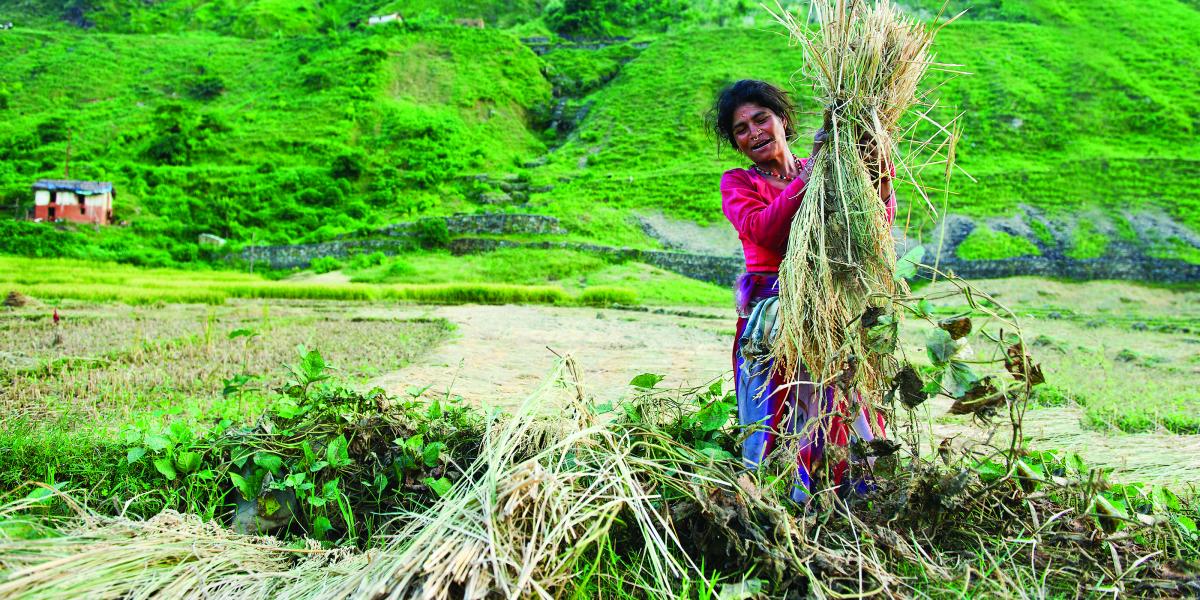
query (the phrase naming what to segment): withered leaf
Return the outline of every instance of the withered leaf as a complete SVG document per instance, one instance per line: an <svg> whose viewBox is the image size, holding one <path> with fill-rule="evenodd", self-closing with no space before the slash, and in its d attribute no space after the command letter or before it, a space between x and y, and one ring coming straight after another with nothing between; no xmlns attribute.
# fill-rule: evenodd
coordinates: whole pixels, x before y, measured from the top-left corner
<svg viewBox="0 0 1200 600"><path fill-rule="evenodd" d="M885 312L885 308L881 307L869 306L864 312L861 319L861 326L864 328L869 328L873 327L879 323L879 319Z"/></svg>
<svg viewBox="0 0 1200 600"><path fill-rule="evenodd" d="M893 441L884 439L876 439L870 441L868 444L870 448L869 453L870 456L881 457L892 455L900 449L901 445Z"/></svg>
<svg viewBox="0 0 1200 600"><path fill-rule="evenodd" d="M1017 381L1023 381L1027 379L1031 385L1037 385L1045 382L1045 377L1039 365L1034 363L1030 355L1024 351L1022 344L1018 343L1010 346L1007 350L1005 360L1005 367Z"/></svg>
<svg viewBox="0 0 1200 600"><path fill-rule="evenodd" d="M937 326L949 333L952 339L957 340L966 336L972 331L972 323L970 318L966 316L959 316L945 319L939 321Z"/></svg>
<svg viewBox="0 0 1200 600"><path fill-rule="evenodd" d="M896 375L893 380L892 387L888 394L890 401L898 396L901 403L911 410L928 399L929 395L924 389L924 383L915 369L912 365L906 364Z"/></svg>
<svg viewBox="0 0 1200 600"><path fill-rule="evenodd" d="M960 398L956 400L949 410L950 414L978 414L982 412L988 412L998 406L1002 406L1006 399L1005 395L998 385L994 376L988 376L978 381Z"/></svg>

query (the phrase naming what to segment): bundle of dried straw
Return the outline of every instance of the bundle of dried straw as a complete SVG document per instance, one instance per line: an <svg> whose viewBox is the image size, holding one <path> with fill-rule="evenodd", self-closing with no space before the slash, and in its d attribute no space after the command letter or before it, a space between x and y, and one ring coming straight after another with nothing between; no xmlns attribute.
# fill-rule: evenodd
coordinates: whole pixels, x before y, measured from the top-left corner
<svg viewBox="0 0 1200 600"><path fill-rule="evenodd" d="M780 269L781 331L774 352L777 368L796 376L805 367L811 380L828 384L836 380L845 381L868 396L877 396L891 378L891 357L870 351L859 319L868 307L887 307L896 296L907 292L905 283L895 277L896 255L879 183L897 157L897 144L902 136L901 120L912 107L924 103L919 87L932 63L931 45L937 30L903 14L890 0L872 2L848 0L812 0L810 15L820 27L812 29L782 8L772 14L804 52L803 75L812 83L816 99L825 109L825 128L829 139L816 154L805 197L791 225L789 246Z"/></svg>

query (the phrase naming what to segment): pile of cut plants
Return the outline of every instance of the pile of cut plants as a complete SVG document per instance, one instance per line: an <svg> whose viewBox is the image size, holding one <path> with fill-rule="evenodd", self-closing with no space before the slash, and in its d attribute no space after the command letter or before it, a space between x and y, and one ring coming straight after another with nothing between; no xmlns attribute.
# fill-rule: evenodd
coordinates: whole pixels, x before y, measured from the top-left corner
<svg viewBox="0 0 1200 600"><path fill-rule="evenodd" d="M247 428L220 423L189 438L177 424L128 440L124 459L182 497L208 498L210 519L185 511L186 501L146 519L128 515L108 499L89 497L87 482L30 485L9 493L0 513L0 597L458 598L523 597L915 597L1127 594L1166 597L1192 593L1200 585L1197 499L1163 490L1113 483L1072 456L1021 448L1019 430L1027 383L1042 379L1015 326L995 300L962 284L971 310L939 320L928 311L929 297L906 297L898 304L929 328L924 356L907 357L886 398L893 439L845 450L875 457L875 491L862 498L824 489L805 507L789 501L792 462L786 443L755 472L740 464L734 399L724 379L696 389L660 389L661 375L638 375L622 403L596 405L574 360L564 359L540 388L511 413L484 411L415 391L398 399L379 390L354 391L336 381L316 351L303 352L271 408ZM931 440L923 426L934 393L956 398L952 409L976 420L979 434L968 439ZM879 315L863 331L879 344L895 344L899 322Z"/></svg>

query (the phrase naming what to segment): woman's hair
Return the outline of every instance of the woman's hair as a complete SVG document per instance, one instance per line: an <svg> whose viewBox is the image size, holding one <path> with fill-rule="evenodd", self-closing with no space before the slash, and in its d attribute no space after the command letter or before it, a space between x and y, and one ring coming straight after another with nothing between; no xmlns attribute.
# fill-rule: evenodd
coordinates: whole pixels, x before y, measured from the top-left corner
<svg viewBox="0 0 1200 600"><path fill-rule="evenodd" d="M775 86L764 81L747 79L738 81L724 88L719 94L713 107L708 116L710 124L719 141L725 140L736 150L737 144L732 131L735 109L747 103L753 103L769 109L785 121L785 135L791 138L794 134L794 107L786 92Z"/></svg>

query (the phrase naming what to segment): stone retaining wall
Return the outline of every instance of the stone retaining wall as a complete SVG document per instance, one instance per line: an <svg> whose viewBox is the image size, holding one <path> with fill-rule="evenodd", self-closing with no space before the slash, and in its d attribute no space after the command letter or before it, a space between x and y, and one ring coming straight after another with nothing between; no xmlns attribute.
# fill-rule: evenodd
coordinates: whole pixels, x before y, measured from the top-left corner
<svg viewBox="0 0 1200 600"><path fill-rule="evenodd" d="M1047 244L1036 240L1041 255L995 260L962 260L956 254L957 248L977 225L972 219L953 215L946 223L946 240L937 263L941 269L966 278L983 278L1029 275L1075 279L1110 279L1175 283L1200 283L1200 266L1180 260L1150 257L1139 243L1119 240L1110 241L1102 258L1076 259L1067 256L1064 243ZM450 250L457 255L487 252L506 247L522 247L572 250L642 262L696 279L728 286L744 268L741 256L718 256L696 253L611 247L592 244L546 241L532 242L466 237L451 239ZM334 241L310 244L245 247L240 254L241 260L280 269L306 268L318 257L348 258L354 255L378 252L393 256L419 246L415 223L401 223L376 231L382 238ZM445 217L447 227L452 235L477 234L504 235L514 234L537 235L566 233L556 218L543 215L486 213ZM897 242L897 254L903 254L909 244ZM934 255L929 252L923 262L935 263ZM1001 223L992 227L1003 231L1006 227Z"/></svg>

